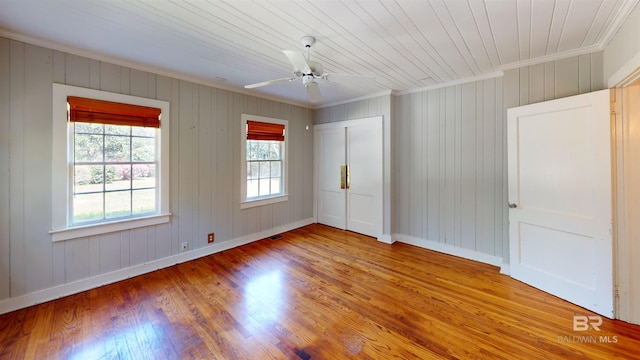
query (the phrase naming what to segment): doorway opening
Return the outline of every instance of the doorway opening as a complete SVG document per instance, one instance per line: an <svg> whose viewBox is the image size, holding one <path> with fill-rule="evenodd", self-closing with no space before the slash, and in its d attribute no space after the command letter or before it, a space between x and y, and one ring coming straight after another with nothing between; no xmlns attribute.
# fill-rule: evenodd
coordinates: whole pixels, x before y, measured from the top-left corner
<svg viewBox="0 0 640 360"><path fill-rule="evenodd" d="M614 207L615 231L615 273L616 283L615 292L616 318L640 325L640 257L640 224L637 220L640 216L640 158L640 68L636 73L614 89L612 97L612 141L614 149L614 195L615 203Z"/></svg>

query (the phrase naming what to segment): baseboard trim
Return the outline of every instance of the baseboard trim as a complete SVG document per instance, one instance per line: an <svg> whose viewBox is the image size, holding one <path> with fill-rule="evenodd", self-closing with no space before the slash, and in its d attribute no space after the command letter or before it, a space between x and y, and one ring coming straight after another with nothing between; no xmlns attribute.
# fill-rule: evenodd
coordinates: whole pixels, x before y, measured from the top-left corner
<svg viewBox="0 0 640 360"><path fill-rule="evenodd" d="M0 314L6 313L88 290L167 267L193 260L219 252L243 245L281 233L299 228L315 222L313 218L303 220L227 241L181 253L164 258L84 279L70 283L60 285L0 301Z"/></svg>
<svg viewBox="0 0 640 360"><path fill-rule="evenodd" d="M394 237L397 241L408 244L451 255L488 264L499 267L504 266L502 257L483 253L473 250L459 247L430 240L423 239L401 234L394 234Z"/></svg>
<svg viewBox="0 0 640 360"><path fill-rule="evenodd" d="M392 244L395 242L395 238L388 234L382 234L376 239L380 242L388 244Z"/></svg>
<svg viewBox="0 0 640 360"><path fill-rule="evenodd" d="M500 272L502 274L510 276L511 275L510 270L510 265L506 263L502 263L500 267L501 267Z"/></svg>

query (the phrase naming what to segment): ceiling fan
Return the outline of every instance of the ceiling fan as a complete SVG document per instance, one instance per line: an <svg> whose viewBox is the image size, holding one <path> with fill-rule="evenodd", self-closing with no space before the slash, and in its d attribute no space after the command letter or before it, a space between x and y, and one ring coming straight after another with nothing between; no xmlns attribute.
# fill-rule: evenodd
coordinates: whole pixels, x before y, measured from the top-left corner
<svg viewBox="0 0 640 360"><path fill-rule="evenodd" d="M318 102L322 100L317 81L325 81L329 83L344 84L344 85L371 86L375 84L375 78L371 77L345 74L325 73L321 64L313 61L309 60L309 51L311 47L315 42L315 38L311 36L305 36L300 39L302 44L307 50L307 55L306 57L300 52L289 50L283 50L285 55L293 66L293 72L294 76L290 77L261 82L244 86L245 88L250 89L287 81L291 82L300 79L305 87L309 98L311 102Z"/></svg>

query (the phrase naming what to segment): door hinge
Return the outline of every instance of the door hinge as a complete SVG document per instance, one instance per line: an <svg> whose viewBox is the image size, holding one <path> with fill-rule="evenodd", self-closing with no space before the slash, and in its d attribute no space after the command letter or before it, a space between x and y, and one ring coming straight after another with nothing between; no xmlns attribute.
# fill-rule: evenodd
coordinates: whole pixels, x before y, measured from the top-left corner
<svg viewBox="0 0 640 360"><path fill-rule="evenodd" d="M613 294L615 299L619 299L619 289L617 285L615 286L614 287L614 294Z"/></svg>

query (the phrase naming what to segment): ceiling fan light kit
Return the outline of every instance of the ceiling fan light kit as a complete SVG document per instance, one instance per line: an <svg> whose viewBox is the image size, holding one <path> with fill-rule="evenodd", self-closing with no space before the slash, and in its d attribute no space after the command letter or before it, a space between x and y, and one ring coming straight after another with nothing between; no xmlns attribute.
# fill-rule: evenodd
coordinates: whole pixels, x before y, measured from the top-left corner
<svg viewBox="0 0 640 360"><path fill-rule="evenodd" d="M246 85L245 88L251 89L278 83L287 81L292 82L301 79L306 89L309 100L314 103L322 100L321 94L316 80L325 81L330 84L332 83L356 86L370 86L375 84L375 78L356 75L325 73L323 67L320 63L310 60L309 54L311 47L315 44L316 40L313 36L303 36L300 40L302 44L307 50L307 55L306 57L300 52L289 50L282 50L289 61L293 66L293 77L284 78L272 80Z"/></svg>

